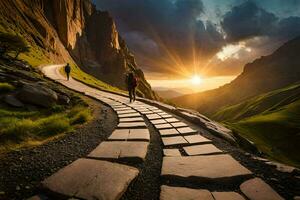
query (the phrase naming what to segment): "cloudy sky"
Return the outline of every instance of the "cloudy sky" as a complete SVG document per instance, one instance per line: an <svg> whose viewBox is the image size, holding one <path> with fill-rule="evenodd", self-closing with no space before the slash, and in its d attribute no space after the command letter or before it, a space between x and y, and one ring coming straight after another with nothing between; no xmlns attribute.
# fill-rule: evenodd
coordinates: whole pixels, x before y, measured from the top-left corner
<svg viewBox="0 0 300 200"><path fill-rule="evenodd" d="M198 74L204 79L220 77L226 77L227 82L229 77L233 77L241 73L244 64L252 61L260 56L269 54L286 41L300 35L300 0L94 0L98 9L109 11L116 21L120 34L126 41L129 47L136 57L138 64L146 73L147 78L152 80L165 79L163 80L182 79Z"/></svg>

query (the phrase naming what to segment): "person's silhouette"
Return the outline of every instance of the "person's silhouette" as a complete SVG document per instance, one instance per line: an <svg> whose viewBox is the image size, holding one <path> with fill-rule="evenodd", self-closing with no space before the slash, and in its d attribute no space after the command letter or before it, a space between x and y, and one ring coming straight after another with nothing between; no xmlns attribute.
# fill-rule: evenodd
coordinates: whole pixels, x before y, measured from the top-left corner
<svg viewBox="0 0 300 200"><path fill-rule="evenodd" d="M70 65L69 64L68 62L64 69L67 76L67 80L69 80L71 69Z"/></svg>
<svg viewBox="0 0 300 200"><path fill-rule="evenodd" d="M128 89L130 102L135 101L136 98L135 91L137 84L137 80L133 73L134 72L130 72L127 76L127 87Z"/></svg>

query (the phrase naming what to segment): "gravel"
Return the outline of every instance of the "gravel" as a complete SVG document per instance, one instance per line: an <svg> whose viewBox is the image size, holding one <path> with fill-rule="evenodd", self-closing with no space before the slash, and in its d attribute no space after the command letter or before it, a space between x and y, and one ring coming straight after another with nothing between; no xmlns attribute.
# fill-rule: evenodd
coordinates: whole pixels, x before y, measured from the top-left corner
<svg viewBox="0 0 300 200"><path fill-rule="evenodd" d="M23 199L39 193L39 183L47 177L59 170L61 168L69 164L77 159L86 155L96 147L102 141L106 140L116 126L117 124L117 118L113 111L108 107L94 100L88 99L86 98L93 110L94 119L86 124L82 125L74 132L34 148L27 149L23 149L19 151L15 151L1 156L0 161L0 199Z"/></svg>

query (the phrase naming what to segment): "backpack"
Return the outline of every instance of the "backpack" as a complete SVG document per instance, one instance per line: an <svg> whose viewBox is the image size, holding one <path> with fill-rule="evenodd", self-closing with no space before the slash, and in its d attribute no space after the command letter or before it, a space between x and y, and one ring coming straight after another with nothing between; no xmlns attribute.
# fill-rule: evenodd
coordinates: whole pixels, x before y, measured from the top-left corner
<svg viewBox="0 0 300 200"><path fill-rule="evenodd" d="M137 78L134 76L132 80L132 86L135 87L137 86Z"/></svg>

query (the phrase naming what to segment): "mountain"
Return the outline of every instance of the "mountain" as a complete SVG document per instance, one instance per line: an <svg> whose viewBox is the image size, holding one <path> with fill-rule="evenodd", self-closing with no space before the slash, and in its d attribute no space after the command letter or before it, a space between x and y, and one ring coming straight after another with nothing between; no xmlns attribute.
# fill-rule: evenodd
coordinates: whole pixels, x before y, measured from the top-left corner
<svg viewBox="0 0 300 200"><path fill-rule="evenodd" d="M300 139L300 82L290 85L289 86L251 98L246 101L236 105L227 107L219 111L212 116L216 120L221 121L228 127L235 132L253 142L263 152L273 159L295 166L300 167L300 160L299 155L300 147L299 148Z"/></svg>
<svg viewBox="0 0 300 200"><path fill-rule="evenodd" d="M156 93L161 97L167 99L171 99L177 97L182 96L182 93L178 92L174 90L155 90Z"/></svg>
<svg viewBox="0 0 300 200"><path fill-rule="evenodd" d="M209 115L219 111L223 107L230 106L244 101L252 97L277 89L281 88L300 80L300 59L299 55L300 47L300 37L298 37L286 43L269 56L264 56L245 66L243 72L234 80L230 83L216 89L190 95L186 95L172 99L174 103L181 106L195 109L202 113Z"/></svg>
<svg viewBox="0 0 300 200"><path fill-rule="evenodd" d="M68 62L75 66L74 71L79 66L81 70L113 86L123 89L125 89L125 75L126 71L131 70L135 72L140 82L137 93L144 97L155 99L156 95L147 82L141 69L138 68L134 58L127 47L125 42L118 33L115 23L108 13L97 10L90 0L15 0L13 1L0 1L0 31L20 35L24 38L31 47L31 52L22 57L33 65Z"/></svg>

